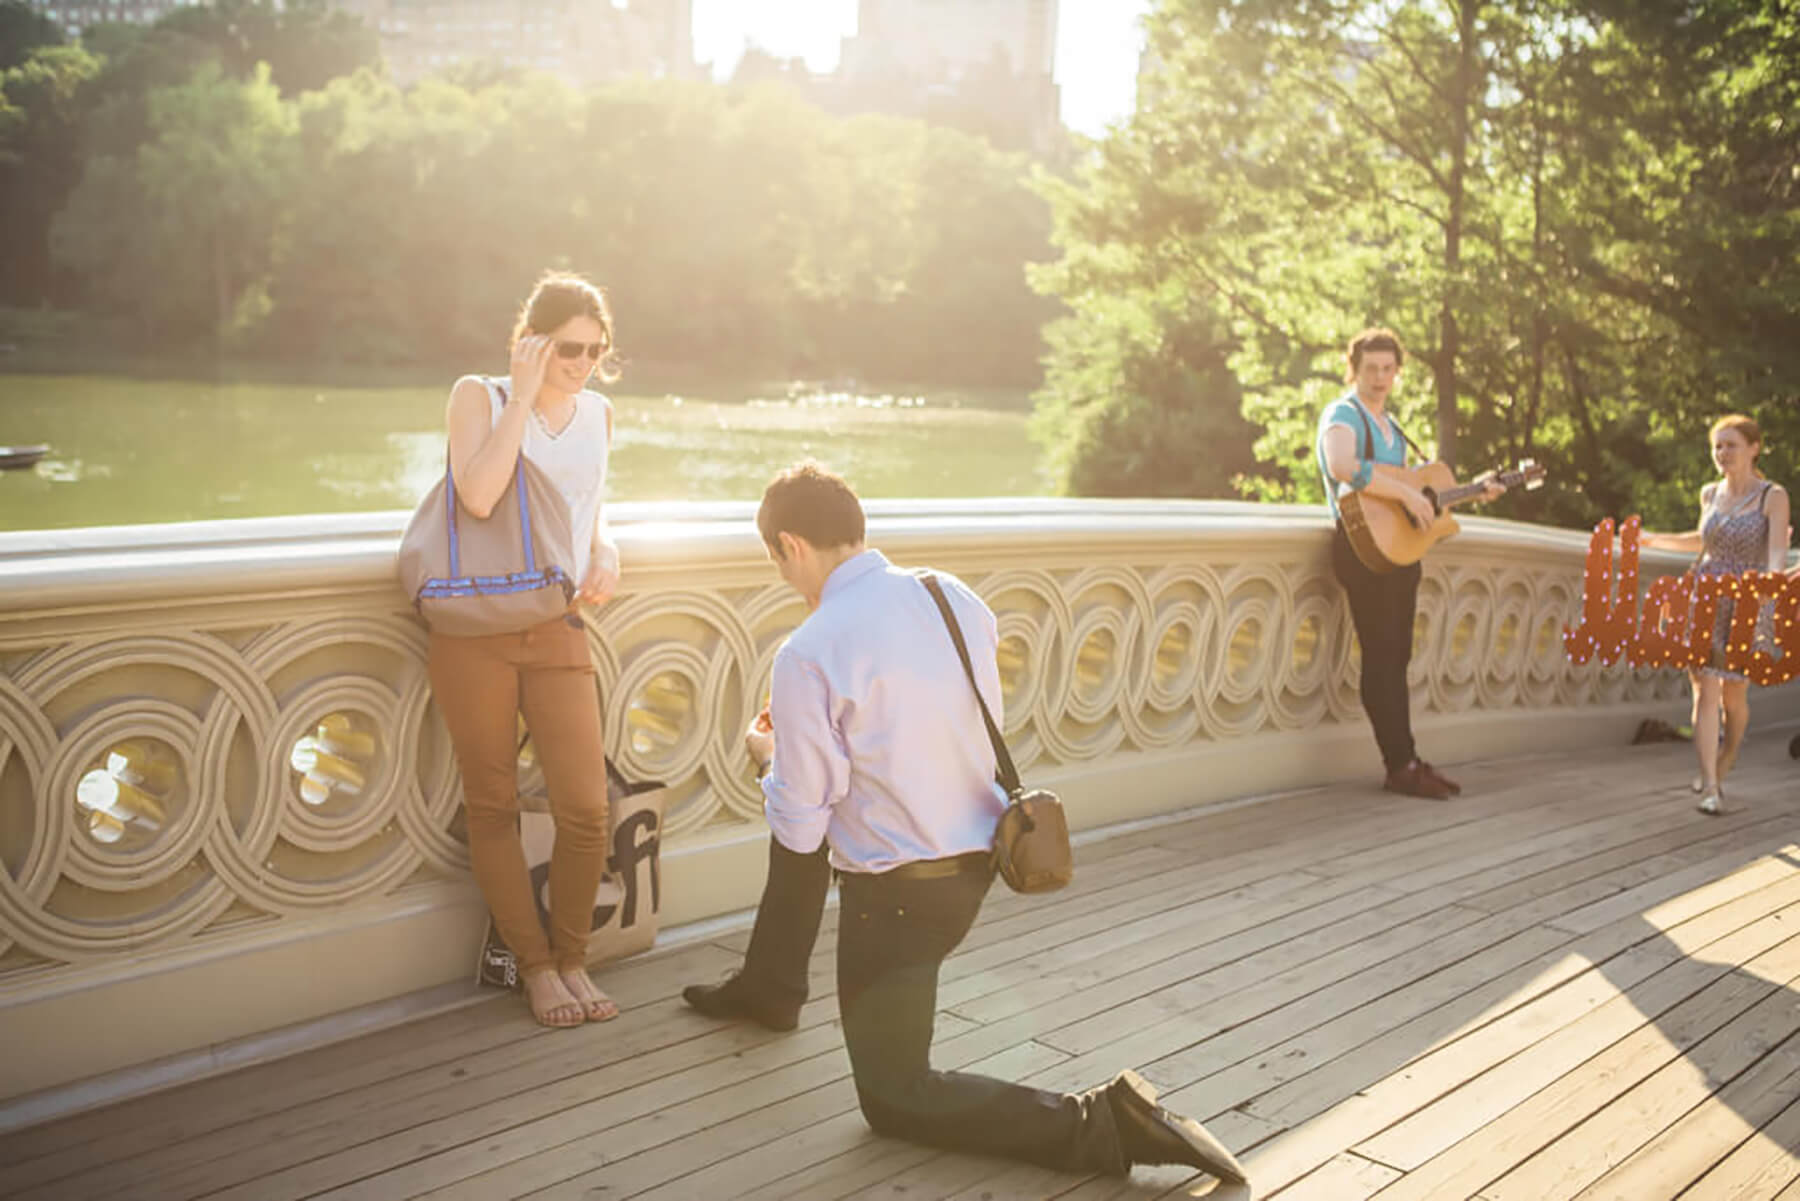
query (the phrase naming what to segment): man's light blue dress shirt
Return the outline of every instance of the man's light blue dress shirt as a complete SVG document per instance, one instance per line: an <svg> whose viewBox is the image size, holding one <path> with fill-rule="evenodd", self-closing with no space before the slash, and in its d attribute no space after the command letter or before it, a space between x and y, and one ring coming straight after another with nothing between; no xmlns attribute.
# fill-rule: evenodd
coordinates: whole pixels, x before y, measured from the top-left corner
<svg viewBox="0 0 1800 1201"><path fill-rule="evenodd" d="M972 691L937 605L916 575L893 566L878 550L867 550L837 566L825 583L819 606L791 636L774 660L770 709L775 733L775 757L762 785L768 822L775 837L789 850L810 854L828 837L833 865L847 872L880 872L902 864L989 849L1006 797L994 780L996 760ZM978 596L953 576L937 573L961 626L977 679L996 723L1002 722L996 620Z"/></svg>

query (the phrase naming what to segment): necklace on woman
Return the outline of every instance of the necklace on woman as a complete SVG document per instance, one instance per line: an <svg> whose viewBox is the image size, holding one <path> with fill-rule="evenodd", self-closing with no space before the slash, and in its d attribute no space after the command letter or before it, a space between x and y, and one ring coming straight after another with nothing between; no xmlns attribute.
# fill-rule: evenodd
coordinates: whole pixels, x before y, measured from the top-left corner
<svg viewBox="0 0 1800 1201"><path fill-rule="evenodd" d="M576 410L576 404L572 399L567 410L567 414L562 419L559 426L553 426L550 420L539 406L534 404L531 411L543 432L552 439L557 438L567 431L574 418Z"/></svg>

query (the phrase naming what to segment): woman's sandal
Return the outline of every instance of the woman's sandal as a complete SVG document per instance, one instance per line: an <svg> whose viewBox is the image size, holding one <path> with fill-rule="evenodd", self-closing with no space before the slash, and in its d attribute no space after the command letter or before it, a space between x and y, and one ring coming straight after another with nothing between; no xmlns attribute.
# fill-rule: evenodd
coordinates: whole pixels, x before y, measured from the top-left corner
<svg viewBox="0 0 1800 1201"><path fill-rule="evenodd" d="M584 1005L568 988L561 975L553 969L546 968L532 973L524 979L522 986L534 1020L541 1026L559 1029L573 1028L582 1025L586 1021ZM532 989L532 981L542 982L547 975L553 985L546 1003L540 1007L539 999Z"/></svg>
<svg viewBox="0 0 1800 1201"><path fill-rule="evenodd" d="M585 1021L594 1022L609 1021L619 1016L620 1012L616 1003L596 986L583 968L561 973L562 982L577 1004L581 1007Z"/></svg>

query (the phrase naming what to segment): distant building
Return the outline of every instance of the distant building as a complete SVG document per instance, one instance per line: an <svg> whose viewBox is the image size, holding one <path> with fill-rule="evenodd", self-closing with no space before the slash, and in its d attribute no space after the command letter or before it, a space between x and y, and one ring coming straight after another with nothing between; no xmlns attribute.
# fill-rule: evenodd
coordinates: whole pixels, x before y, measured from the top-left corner
<svg viewBox="0 0 1800 1201"><path fill-rule="evenodd" d="M334 0L335 7L359 16L376 32L393 77L404 85L456 63L481 60L550 71L581 85L630 76L693 76L692 0L495 0ZM58 23L72 39L88 26L108 21L149 25L170 11L210 0L29 0L30 6Z"/></svg>
<svg viewBox="0 0 1800 1201"><path fill-rule="evenodd" d="M859 0L858 34L843 39L840 70L849 77L897 69L914 78L955 81L986 66L999 53L1017 75L1050 77L1053 73L1057 11L1057 0Z"/></svg>
<svg viewBox="0 0 1800 1201"><path fill-rule="evenodd" d="M391 75L403 85L460 62L480 61L551 71L580 86L631 76L680 77L695 75L692 46L692 0L629 0L621 6L610 0L336 0L337 6L362 17L377 32Z"/></svg>
<svg viewBox="0 0 1800 1201"><path fill-rule="evenodd" d="M1060 131L1059 92L1054 80L1058 0L859 0L858 33L842 41L839 67L832 85L840 108L892 112L966 126L990 134L997 143L1038 150L1047 149Z"/></svg>
<svg viewBox="0 0 1800 1201"><path fill-rule="evenodd" d="M198 3L203 0L28 0L29 7L41 13L60 26L68 38L76 39L86 27L105 22L113 22L148 25L169 12Z"/></svg>

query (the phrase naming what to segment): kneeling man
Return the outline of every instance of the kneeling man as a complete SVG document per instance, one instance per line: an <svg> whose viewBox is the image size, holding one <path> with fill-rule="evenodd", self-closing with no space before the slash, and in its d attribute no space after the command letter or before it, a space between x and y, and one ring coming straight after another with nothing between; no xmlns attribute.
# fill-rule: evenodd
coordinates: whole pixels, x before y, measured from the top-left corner
<svg viewBox="0 0 1800 1201"><path fill-rule="evenodd" d="M767 767L762 784L773 839L769 876L745 968L724 985L687 989L688 1000L702 1011L791 1029L804 988L804 965L824 901L822 849L841 878L836 981L842 1024L861 1110L875 1132L953 1150L1001 1155L1063 1170L1124 1174L1132 1164L1187 1164L1233 1182L1244 1181L1237 1159L1198 1123L1160 1108L1153 1088L1133 1071L1082 1094L1058 1094L969 1073L935 1071L930 1062L939 968L974 923L993 876L990 850L1006 797L995 781L996 758L958 653L935 602L920 579L864 545L865 517L855 494L843 479L809 462L778 475L764 493L757 520L769 556L812 611L774 659L770 709L772 733L753 723L746 744ZM952 576L936 573L964 635L983 697L998 723L1002 709L995 616L973 591ZM785 980L786 993L758 987Z"/></svg>

